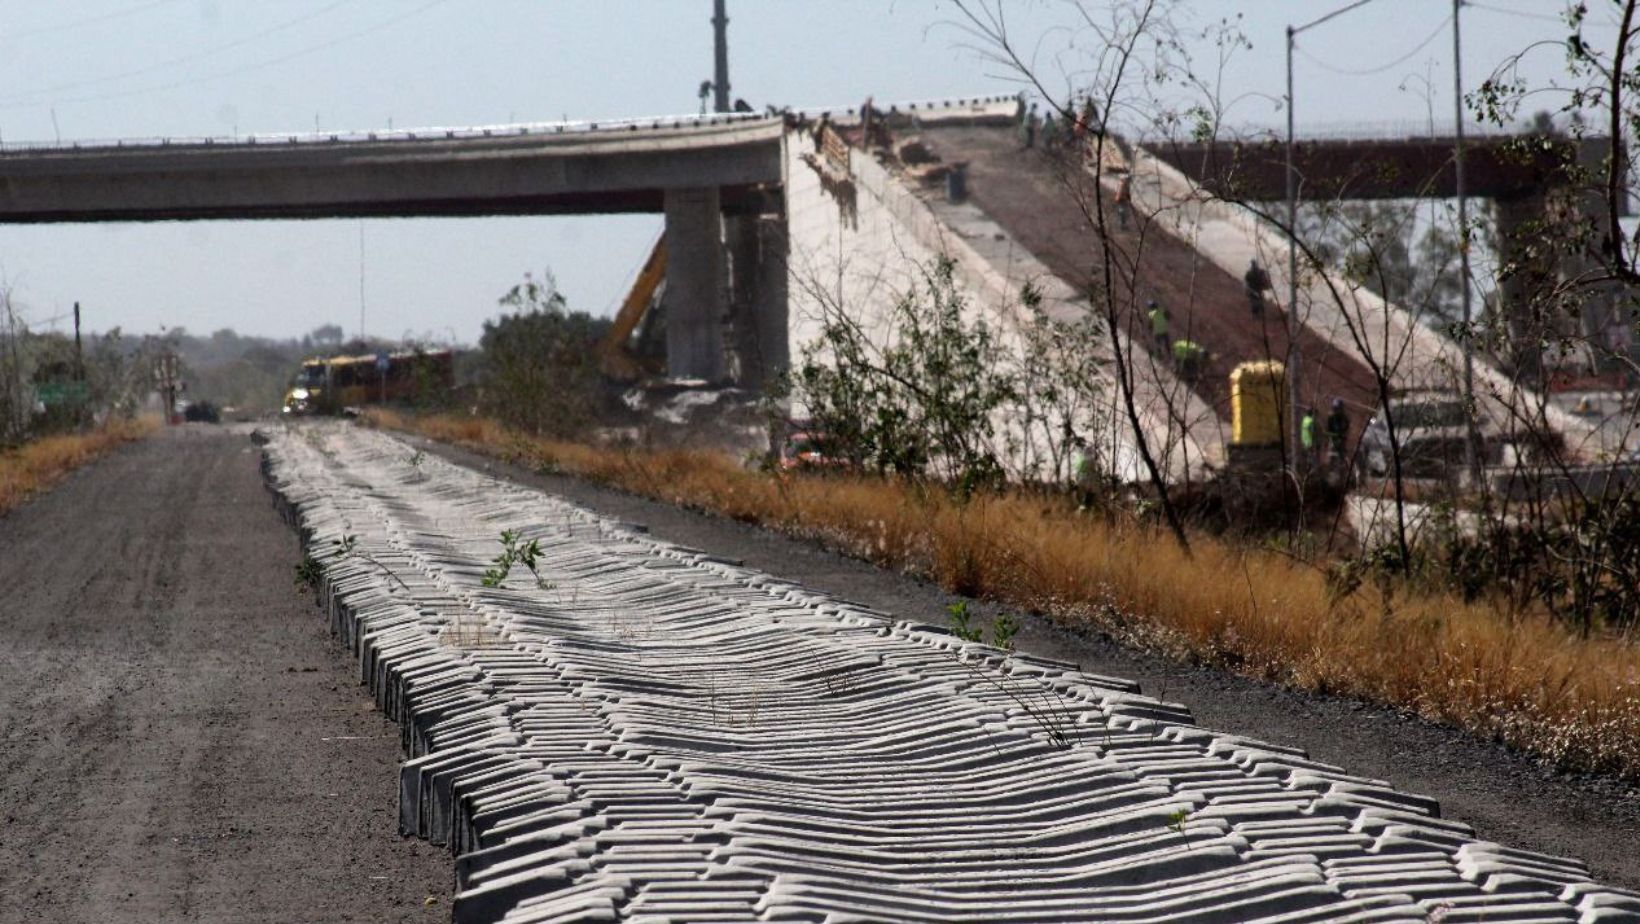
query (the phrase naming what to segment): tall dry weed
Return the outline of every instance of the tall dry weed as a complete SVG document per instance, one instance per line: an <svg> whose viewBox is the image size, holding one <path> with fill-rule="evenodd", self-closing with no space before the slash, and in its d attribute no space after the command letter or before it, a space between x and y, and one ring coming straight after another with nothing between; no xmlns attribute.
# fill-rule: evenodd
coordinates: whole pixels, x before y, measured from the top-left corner
<svg viewBox="0 0 1640 924"><path fill-rule="evenodd" d="M122 445L144 436L158 426L156 421L140 420L136 421L116 421L97 429L79 433L50 435L24 444L17 448L0 452L0 515L5 514L36 493L46 490L69 473Z"/></svg>

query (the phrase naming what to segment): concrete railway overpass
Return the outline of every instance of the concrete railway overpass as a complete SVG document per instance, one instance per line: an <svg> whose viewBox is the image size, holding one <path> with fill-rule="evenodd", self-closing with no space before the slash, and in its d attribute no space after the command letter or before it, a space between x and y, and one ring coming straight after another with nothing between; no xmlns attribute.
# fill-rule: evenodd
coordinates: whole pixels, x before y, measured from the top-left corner
<svg viewBox="0 0 1640 924"><path fill-rule="evenodd" d="M1456 196L1454 161L1456 138L1451 136L1364 139L1299 139L1294 146L1294 168L1301 180L1301 195L1307 199L1451 198ZM1541 199L1545 193L1571 184L1570 165L1596 166L1610 145L1604 138L1573 139L1511 134L1465 138L1465 182L1468 195L1505 201ZM1256 140L1222 140L1214 142L1155 142L1144 145L1151 153L1198 180L1218 194L1246 200L1275 201L1286 197L1285 143L1279 138Z"/></svg>
<svg viewBox="0 0 1640 924"><path fill-rule="evenodd" d="M917 254L963 251L978 302L1018 291L1019 254L1034 254L1033 269L1073 282L1061 301L1079 302L1073 278L1033 236L986 202L1004 189L981 189L962 206L950 205L852 144L847 153L822 149L817 110L783 116L744 114L605 122L159 140L0 147L0 223L586 214L645 211L664 215L669 252L665 296L669 374L719 382L733 374L754 388L766 373L781 370L807 333L804 300L819 254L850 259L871 284L848 293L850 302L871 313L887 279ZM1363 198L1449 194L1451 144L1438 138L1368 142L1307 142L1299 148L1308 193ZM1147 145L1147 150L1203 183L1248 199L1278 198L1285 185L1279 145ZM1549 146L1522 160L1496 139L1481 139L1470 162L1471 189L1529 217L1555 188L1566 152ZM900 105L891 123L908 132L946 126L988 126L1003 138L1013 99L991 97ZM855 121L850 110L836 110L841 126ZM947 159L967 159L966 140ZM1228 279L1226 305L1237 301ZM988 183L976 161L974 180Z"/></svg>
<svg viewBox="0 0 1640 924"><path fill-rule="evenodd" d="M1496 207L1502 259L1523 269L1501 281L1501 297L1506 308L1529 300L1533 286L1543 285L1560 273L1575 277L1593 268L1575 257L1556 267L1543 258L1536 224L1559 202L1569 202L1601 234L1611 223L1602 186L1589 187L1588 176L1599 177L1611 152L1610 138L1594 136L1577 139L1545 134L1484 134L1465 138L1465 192L1472 197L1492 200ZM1346 201L1456 197L1455 135L1395 138L1301 139L1294 146L1294 170L1300 179L1299 195L1305 201ZM1148 151L1214 193L1235 201L1278 202L1286 198L1286 149L1282 139L1270 137L1256 140L1222 140L1210 142L1161 142L1145 145ZM1623 321L1616 306L1598 306L1582 318L1586 334L1598 336L1604 328ZM1535 343L1540 335L1515 322L1515 336ZM1625 200L1619 217L1630 214Z"/></svg>
<svg viewBox="0 0 1640 924"><path fill-rule="evenodd" d="M17 223L234 219L284 219L664 212L669 193L690 189L718 188L722 207L731 214L764 209L763 189L780 184L780 119L766 117L718 116L684 120L653 120L573 126L528 125L358 133L82 143L64 147L7 146L0 150L0 222Z"/></svg>
<svg viewBox="0 0 1640 924"><path fill-rule="evenodd" d="M647 212L665 214L670 259L667 272L668 352L672 375L713 380L723 375L723 316L751 339L782 337L780 291L758 292L759 273L745 272L730 286L727 268L758 266L758 216L780 213L782 120L773 117L722 115L709 117L559 125L515 125L480 128L105 142L55 146L9 146L0 151L0 223L553 215ZM729 254L721 244L723 227L729 227Z"/></svg>

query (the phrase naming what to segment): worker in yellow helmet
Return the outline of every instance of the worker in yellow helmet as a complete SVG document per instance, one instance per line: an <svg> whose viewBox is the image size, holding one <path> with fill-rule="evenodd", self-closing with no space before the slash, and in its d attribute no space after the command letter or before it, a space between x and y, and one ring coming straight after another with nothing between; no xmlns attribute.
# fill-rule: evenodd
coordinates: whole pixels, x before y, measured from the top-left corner
<svg viewBox="0 0 1640 924"><path fill-rule="evenodd" d="M1308 461L1314 458L1316 443L1316 410L1312 407L1305 407L1300 422L1300 444L1304 459Z"/></svg>

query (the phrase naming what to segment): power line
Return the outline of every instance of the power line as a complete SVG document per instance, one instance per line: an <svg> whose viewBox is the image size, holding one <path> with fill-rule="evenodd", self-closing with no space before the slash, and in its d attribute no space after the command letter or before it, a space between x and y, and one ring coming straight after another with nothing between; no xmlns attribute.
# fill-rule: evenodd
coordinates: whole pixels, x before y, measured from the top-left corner
<svg viewBox="0 0 1640 924"><path fill-rule="evenodd" d="M8 42L95 25L140 14L149 10L177 2L177 0L154 0L150 2L65 23L12 33L0 34L0 42Z"/></svg>
<svg viewBox="0 0 1640 924"><path fill-rule="evenodd" d="M1468 8L1481 10L1520 18L1553 23L1564 26L1567 22L1563 18L1555 15L1508 9L1465 0L1463 5Z"/></svg>
<svg viewBox="0 0 1640 924"><path fill-rule="evenodd" d="M156 71L196 62L258 41L325 15L356 0L335 0L321 8L235 40L194 53L153 63L139 68L95 78L0 97L4 100L32 99L59 92L76 90L152 73Z"/></svg>
<svg viewBox="0 0 1640 924"><path fill-rule="evenodd" d="M445 3L449 0L431 0L403 14L353 32L273 58L239 67L157 85L129 90L55 99L55 103L87 102L131 97L185 87L251 72L274 66L383 31ZM0 102L0 109L14 109L40 105L34 102Z"/></svg>
<svg viewBox="0 0 1640 924"><path fill-rule="evenodd" d="M1310 22L1298 27L1289 27L1290 34L1296 35L1320 25L1337 17L1364 6L1375 0L1356 0L1356 1L1322 16Z"/></svg>
<svg viewBox="0 0 1640 924"><path fill-rule="evenodd" d="M1350 76L1370 76L1385 72L1401 65L1427 48L1447 27L1453 18L1449 15L1422 41L1410 51L1395 60L1383 65L1365 69L1351 69L1335 67L1319 59L1300 48L1296 48L1297 52L1312 64L1330 72Z"/></svg>

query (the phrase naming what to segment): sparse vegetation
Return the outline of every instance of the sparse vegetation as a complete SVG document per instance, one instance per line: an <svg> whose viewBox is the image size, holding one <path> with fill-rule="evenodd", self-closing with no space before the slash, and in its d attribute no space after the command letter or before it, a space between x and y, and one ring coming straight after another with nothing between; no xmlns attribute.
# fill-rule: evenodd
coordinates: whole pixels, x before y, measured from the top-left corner
<svg viewBox="0 0 1640 924"><path fill-rule="evenodd" d="M1169 828L1182 837L1186 836L1186 827L1189 817L1189 810L1185 808L1180 808L1169 815Z"/></svg>
<svg viewBox="0 0 1640 924"><path fill-rule="evenodd" d="M1437 587L1415 592L1403 582L1364 581L1342 594L1324 573L1284 552L1239 546L1213 537L1195 536L1189 554L1139 521L1081 513L1072 497L1022 491L981 493L964 503L909 483L866 476L771 474L748 470L724 455L694 451L638 451L532 438L481 419L446 417L411 418L374 411L375 423L463 445L531 468L544 467L638 494L815 539L886 567L926 574L951 591L1111 634L1130 643L1295 687L1387 703L1538 753L1564 766L1640 776L1640 660L1627 636L1572 631L1540 611L1512 610L1485 596L1471 601Z"/></svg>
<svg viewBox="0 0 1640 924"><path fill-rule="evenodd" d="M610 323L581 312L570 312L550 273L537 278L531 274L501 297L500 304L511 312L485 322L480 345L482 360L479 376L480 409L513 427L534 434L560 437L578 435L590 425L600 407L602 392L594 347Z"/></svg>
<svg viewBox="0 0 1640 924"><path fill-rule="evenodd" d="M298 588L311 591L317 589L323 577L324 569L320 561L305 551L302 558L294 567L294 583Z"/></svg>
<svg viewBox="0 0 1640 924"><path fill-rule="evenodd" d="M967 601L963 600L947 605L947 614L952 634L968 642L985 643L985 633L983 628L973 624L971 611ZM1005 651L1013 651L1013 639L1020 627L1018 620L1009 613L999 613L991 620L991 645Z"/></svg>
<svg viewBox="0 0 1640 924"><path fill-rule="evenodd" d="M405 461L412 471L411 480L418 481L425 479L426 474L422 466L425 461L426 455L424 450L417 448L412 454L406 457Z"/></svg>
<svg viewBox="0 0 1640 924"><path fill-rule="evenodd" d="M895 332L891 342L878 342L842 307L828 302L819 337L787 379L792 397L806 408L825 455L877 473L919 477L933 474L962 495L1002 483L1006 476L1002 443L996 424L997 411L1018 405L1019 385L991 324L968 316L966 300L954 277L955 263L943 258L923 270L922 287L896 299L888 326Z"/></svg>
<svg viewBox="0 0 1640 924"><path fill-rule="evenodd" d="M17 506L31 496L47 489L74 470L93 461L120 446L140 438L152 431L156 423L146 420L116 420L103 427L84 432L45 436L12 449L0 451L0 516Z"/></svg>
<svg viewBox="0 0 1640 924"><path fill-rule="evenodd" d="M521 534L514 530L507 530L499 534L503 552L495 558L491 567L485 571L482 581L484 587L499 587L505 582L514 564L521 564L530 571L538 588L550 589L553 585L542 578L539 572L537 563L541 552L538 539L532 539L527 542L522 541Z"/></svg>

